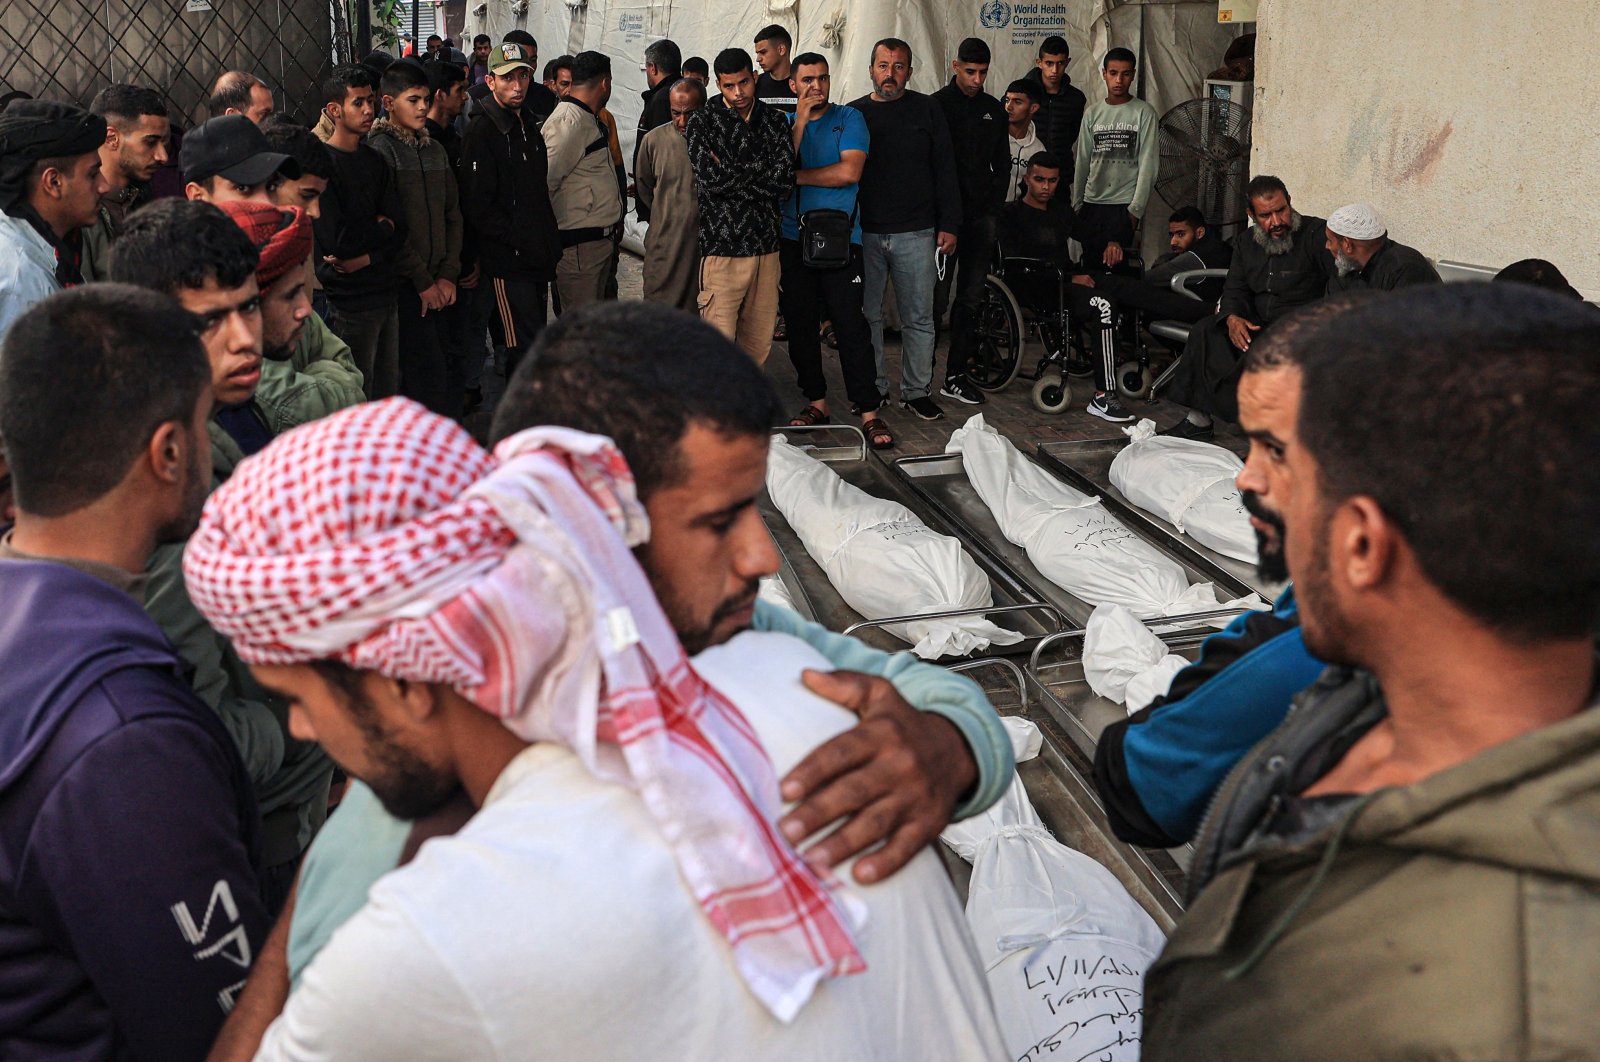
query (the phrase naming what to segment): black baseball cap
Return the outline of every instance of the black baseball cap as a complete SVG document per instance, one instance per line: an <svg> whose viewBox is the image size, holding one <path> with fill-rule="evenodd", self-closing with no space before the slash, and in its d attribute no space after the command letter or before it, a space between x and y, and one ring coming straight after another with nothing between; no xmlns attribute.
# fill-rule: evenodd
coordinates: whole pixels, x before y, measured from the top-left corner
<svg viewBox="0 0 1600 1062"><path fill-rule="evenodd" d="M292 180L301 177L300 165L287 154L273 151L263 132L244 115L225 115L209 119L184 135L180 155L180 168L188 181L201 181L218 175L239 185L259 185L280 173Z"/></svg>

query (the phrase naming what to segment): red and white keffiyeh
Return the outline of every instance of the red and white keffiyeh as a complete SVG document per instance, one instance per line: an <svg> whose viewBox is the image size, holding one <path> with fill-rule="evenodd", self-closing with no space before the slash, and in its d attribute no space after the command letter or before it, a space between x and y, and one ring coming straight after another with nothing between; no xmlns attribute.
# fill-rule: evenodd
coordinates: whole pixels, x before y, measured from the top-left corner
<svg viewBox="0 0 1600 1062"><path fill-rule="evenodd" d="M210 499L183 561L189 592L198 608L247 663L278 664L330 659L404 679L450 684L525 739L569 746L598 777L634 788L652 813L701 907L732 948L736 965L751 990L780 1021L792 1021L821 979L865 970L852 933L865 917L861 901L806 864L772 826L780 806L774 769L742 713L694 672L630 549L649 535L627 466L610 440L563 428L533 428L503 441L491 457L453 422L399 398L358 406L291 431L245 462Z"/></svg>

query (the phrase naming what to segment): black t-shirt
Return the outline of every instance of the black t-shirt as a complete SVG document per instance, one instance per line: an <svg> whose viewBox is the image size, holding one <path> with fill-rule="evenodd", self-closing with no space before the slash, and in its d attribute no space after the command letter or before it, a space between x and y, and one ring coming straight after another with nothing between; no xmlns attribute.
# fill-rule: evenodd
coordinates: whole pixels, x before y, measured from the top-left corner
<svg viewBox="0 0 1600 1062"><path fill-rule="evenodd" d="M779 80L764 72L757 80L756 96L768 105L787 114L795 114L797 107L797 99L788 80Z"/></svg>
<svg viewBox="0 0 1600 1062"><path fill-rule="evenodd" d="M997 236L1003 254L1007 257L1037 258L1062 266L1070 264L1071 254L1069 243L1072 233L1072 213L1058 205L1042 211L1020 199L1002 207L997 226Z"/></svg>

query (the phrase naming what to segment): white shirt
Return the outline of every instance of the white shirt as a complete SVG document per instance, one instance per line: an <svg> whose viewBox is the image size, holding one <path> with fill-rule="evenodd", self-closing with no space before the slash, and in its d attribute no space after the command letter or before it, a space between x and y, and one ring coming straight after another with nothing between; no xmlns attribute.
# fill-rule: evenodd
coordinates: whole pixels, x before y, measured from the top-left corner
<svg viewBox="0 0 1600 1062"><path fill-rule="evenodd" d="M671 853L635 792L597 780L566 748L541 743L525 750L503 771L478 814L457 835L427 841L414 861L377 882L366 906L330 939L263 1040L257 1059L484 1059L819 1060L986 1060L1006 1057L983 974L960 907L939 858L929 849L888 881L858 890L870 913L857 939L869 968L865 974L825 981L790 1026L777 1022L744 986L727 946L679 878ZM797 638L772 632L748 632L697 657L696 668L747 714L781 776L817 745L854 724L855 716L805 691L798 678L803 667L829 668L819 653Z"/></svg>
<svg viewBox="0 0 1600 1062"><path fill-rule="evenodd" d="M1007 189L1006 202L1013 202L1021 196L1020 186L1029 161L1033 155L1045 149L1043 144L1037 135L1034 123L1030 120L1025 136L1020 139L1011 136L1008 128L1007 141L1010 150L1011 168L1011 179Z"/></svg>

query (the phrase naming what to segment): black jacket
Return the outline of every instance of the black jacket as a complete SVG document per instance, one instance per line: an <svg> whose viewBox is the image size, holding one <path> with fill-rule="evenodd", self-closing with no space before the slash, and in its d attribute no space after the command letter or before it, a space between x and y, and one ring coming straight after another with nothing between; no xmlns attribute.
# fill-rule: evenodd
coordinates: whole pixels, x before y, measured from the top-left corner
<svg viewBox="0 0 1600 1062"><path fill-rule="evenodd" d="M525 114L533 116L535 130L549 116L560 101L554 92L535 79L530 82L522 107ZM487 82L481 82L468 89L469 98L473 101L470 114L475 117L485 100L492 100L492 92Z"/></svg>
<svg viewBox="0 0 1600 1062"><path fill-rule="evenodd" d="M1040 85L1043 102L1034 119L1036 130L1046 149L1059 157L1062 162L1062 187L1071 188L1074 177L1076 141L1081 127L1087 103L1085 94L1070 83L1070 77L1063 75L1063 87L1060 93L1052 95L1044 88L1041 71L1036 67L1025 76Z"/></svg>
<svg viewBox="0 0 1600 1062"><path fill-rule="evenodd" d="M491 95L485 97L463 140L460 191L463 213L482 268L488 276L509 279L551 280L561 253L561 242L547 188L547 150L536 120L524 112L522 121L502 108Z"/></svg>
<svg viewBox="0 0 1600 1062"><path fill-rule="evenodd" d="M404 211L393 172L378 152L363 142L351 153L326 145L334 166L333 177L320 201L320 218L313 222L317 257L316 274L331 302L350 311L376 308L396 298L399 283L393 260L404 246L406 233ZM369 266L345 274L322 262L323 255L346 260L364 255L372 256ZM389 225L378 221L379 215L389 219Z"/></svg>
<svg viewBox="0 0 1600 1062"><path fill-rule="evenodd" d="M640 146L646 134L658 126L666 124L671 120L669 93L670 86L678 79L678 75L669 75L656 86L641 93L643 104L636 134L633 152L633 161L629 172L637 178L637 162ZM647 223L650 219L650 209L636 199L636 213L640 221Z"/></svg>
<svg viewBox="0 0 1600 1062"><path fill-rule="evenodd" d="M932 95L944 112L954 152L957 179L961 197L963 218L968 223L998 210L1003 203L1011 169L1006 114L1000 102L984 91L968 98L952 80Z"/></svg>
<svg viewBox="0 0 1600 1062"><path fill-rule="evenodd" d="M1377 251L1364 268L1343 276L1335 276L1329 281L1328 294L1357 289L1389 291L1415 284L1439 283L1442 279L1427 258L1413 248L1385 239L1383 246Z"/></svg>
<svg viewBox="0 0 1600 1062"><path fill-rule="evenodd" d="M996 235L1002 254L1007 258L1030 258L1044 260L1062 267L1071 266L1071 249L1068 241L1072 238L1074 218L1071 210L1060 204L1046 210L1039 210L1021 198L1002 206L997 218Z"/></svg>
<svg viewBox="0 0 1600 1062"><path fill-rule="evenodd" d="M1208 228L1205 235L1186 252L1164 255L1144 274L1143 281L1163 289L1169 288L1170 278L1178 273L1201 269L1226 269L1230 267L1233 253L1231 245L1217 236ZM1215 306L1222 292L1223 278L1201 280L1190 285L1205 305Z"/></svg>
<svg viewBox="0 0 1600 1062"><path fill-rule="evenodd" d="M1257 324L1270 324L1289 311L1323 297L1336 270L1333 259L1325 247L1325 220L1311 216L1301 216L1301 229L1295 233L1292 248L1285 254L1270 256L1254 237L1255 230L1248 228L1234 239L1232 260L1221 298L1220 311L1223 316L1237 315Z"/></svg>

